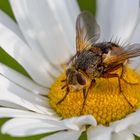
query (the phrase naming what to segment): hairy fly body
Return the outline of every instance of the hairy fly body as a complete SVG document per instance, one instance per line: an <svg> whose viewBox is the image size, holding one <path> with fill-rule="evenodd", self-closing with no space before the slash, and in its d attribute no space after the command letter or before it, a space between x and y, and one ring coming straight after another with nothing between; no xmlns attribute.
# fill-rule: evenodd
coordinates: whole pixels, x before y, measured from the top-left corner
<svg viewBox="0 0 140 140"><path fill-rule="evenodd" d="M123 79L123 74L125 73L125 69L129 59L135 57L140 56L140 44L136 44L128 45L125 47L118 44L116 44L112 42L97 42L100 36L100 28L96 21L94 16L91 13L87 12L83 12L77 17L76 26L76 53L68 63L66 69L66 80L63 81L67 84L65 84L66 91L65 96L56 104L58 104L62 103L67 96L70 91L70 87L72 87L75 91L82 90L83 90L83 97L84 95L83 105L81 109L81 115L90 89L95 86L96 82L95 78L116 78L118 79L118 83L119 91L124 97L127 101L130 106L133 107L126 97L123 93L123 90L121 84L121 80L129 84L132 84ZM121 68L121 74L119 75L113 71ZM87 84L87 80L90 80L90 84L88 87Z"/></svg>

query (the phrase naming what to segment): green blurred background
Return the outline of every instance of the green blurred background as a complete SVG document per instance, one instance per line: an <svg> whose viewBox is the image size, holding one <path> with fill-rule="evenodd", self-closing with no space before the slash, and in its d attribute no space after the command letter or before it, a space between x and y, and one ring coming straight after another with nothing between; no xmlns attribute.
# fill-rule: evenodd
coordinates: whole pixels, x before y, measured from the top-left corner
<svg viewBox="0 0 140 140"><path fill-rule="evenodd" d="M18 71L23 74L27 76L29 76L25 70L14 60L6 53L0 48L0 62L1 62L9 66L17 71ZM87 10L93 12L95 15L96 7L96 0L78 0L79 5L81 10ZM24 139L29 140L38 140L44 136L46 136L46 134L36 136L28 137L17 138L6 135L4 135L0 133L0 140L26 140ZM9 1L7 0L0 0L0 9L7 13L10 16L15 20L14 16L13 15L12 11L10 7ZM80 140L86 140L86 135L84 132L80 138ZM5 119L0 119L0 126L7 120ZM140 138L137 138L136 136L136 140L140 140Z"/></svg>

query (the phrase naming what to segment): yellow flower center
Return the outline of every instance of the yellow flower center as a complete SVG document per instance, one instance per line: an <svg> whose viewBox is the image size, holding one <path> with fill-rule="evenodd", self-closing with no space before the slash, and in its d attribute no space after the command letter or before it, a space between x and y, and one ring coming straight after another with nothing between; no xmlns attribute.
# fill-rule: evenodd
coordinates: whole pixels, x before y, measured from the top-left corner
<svg viewBox="0 0 140 140"><path fill-rule="evenodd" d="M121 85L123 90L123 94L119 92L118 78L96 78L96 84L89 92L83 111L83 115L93 115L96 119L99 125L100 124L106 125L113 121L118 120L123 118L127 115L133 112L139 107L140 103L140 75L129 68L127 68L125 73L123 77L128 83L127 83L122 80L121 81ZM68 95L65 99L64 101L59 104L57 104L64 96L66 92L66 89L61 89L64 85L66 83L61 81L65 79L65 72L59 76L55 81L51 87L51 89L48 95L50 102L51 107L61 116L64 118L68 118L76 116L80 116L80 114L83 104L84 98L83 94L83 90L75 91L70 91ZM116 73L120 74L121 70L116 71L112 73ZM123 95L124 93L125 97Z"/></svg>

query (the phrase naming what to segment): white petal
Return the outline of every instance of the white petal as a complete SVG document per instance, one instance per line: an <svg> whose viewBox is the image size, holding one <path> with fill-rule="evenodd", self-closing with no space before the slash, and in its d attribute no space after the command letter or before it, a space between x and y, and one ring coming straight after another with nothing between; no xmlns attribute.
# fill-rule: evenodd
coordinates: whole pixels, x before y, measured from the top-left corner
<svg viewBox="0 0 140 140"><path fill-rule="evenodd" d="M17 24L8 16L2 11L0 9L0 23L4 25L15 33L22 39L24 40L24 39L23 35L22 35L20 30Z"/></svg>
<svg viewBox="0 0 140 140"><path fill-rule="evenodd" d="M140 109L136 111L137 112L132 113L125 118L118 121L113 122L111 125L113 128L114 126L114 131L117 132L123 131L124 130L128 128L130 127L128 126L134 125L140 122L140 116L139 118L140 114Z"/></svg>
<svg viewBox="0 0 140 140"><path fill-rule="evenodd" d="M59 132L55 134L42 138L41 140L58 140L56 139L61 140L78 140L79 136L80 138L81 132L82 131L76 131L68 130L70 131L63 132Z"/></svg>
<svg viewBox="0 0 140 140"><path fill-rule="evenodd" d="M25 0L19 1L15 0L11 0L11 4L15 15L21 29L26 39L32 48L33 49L35 49L40 52L44 53L44 55L53 63L58 64L65 62L67 58L68 59L70 55L75 50L71 47L75 47L75 43L74 42L75 38L74 33L73 20L71 20L71 14L73 13L78 14L78 9L75 1L68 0L69 2L64 1L66 0L59 0L59 2L55 0L40 0L42 1L34 0ZM71 9L72 5L76 6ZM69 11L69 7L72 11Z"/></svg>
<svg viewBox="0 0 140 140"><path fill-rule="evenodd" d="M135 42L140 43L140 38L139 40L140 32L139 34L140 28L140 23L139 23L133 36L132 41L133 43L137 43Z"/></svg>
<svg viewBox="0 0 140 140"><path fill-rule="evenodd" d="M12 118L10 117L14 118L12 117L21 118L29 118L34 119L34 118L46 120L46 119L51 120L59 120L51 116L46 115L33 112L29 111L22 110L16 109L7 108L3 107L0 107L0 118L10 118L8 117Z"/></svg>
<svg viewBox="0 0 140 140"><path fill-rule="evenodd" d="M96 126L97 124L97 123L94 117L90 115L84 115L86 116L75 117L68 119L64 119L63 123L69 128L75 130L80 130L81 128L82 127L86 125L91 125Z"/></svg>
<svg viewBox="0 0 140 140"><path fill-rule="evenodd" d="M112 138L112 140L135 140L135 139L134 135L127 130L117 133L113 133Z"/></svg>
<svg viewBox="0 0 140 140"><path fill-rule="evenodd" d="M38 93L46 95L48 91L49 90L45 88L40 86L34 82L30 79L17 72L12 69L1 63L0 64L0 74L1 74L3 75L11 81L12 81L18 85L34 93Z"/></svg>
<svg viewBox="0 0 140 140"><path fill-rule="evenodd" d="M26 108L22 106L19 105L19 104L8 101L4 100L0 100L0 106L12 108L23 110L26 110Z"/></svg>
<svg viewBox="0 0 140 140"><path fill-rule="evenodd" d="M17 36L7 28L1 24L0 25L0 46L10 55L19 62L36 82L44 86L50 85L53 80L51 78L49 74L50 71L50 73L52 72L53 74L53 71L49 64L44 60L41 56L34 52Z"/></svg>
<svg viewBox="0 0 140 140"><path fill-rule="evenodd" d="M140 13L139 11L139 16L137 17L139 22L138 23L137 27L133 35L132 42L137 43L135 42L140 43L140 37L139 39L140 33L139 34L140 28ZM140 7L140 4L139 5Z"/></svg>
<svg viewBox="0 0 140 140"><path fill-rule="evenodd" d="M102 38L106 39L107 41L111 40L112 36L114 38L121 39L121 41L129 41L130 38L133 34L139 19L138 20L139 14L139 0L131 1L133 0L107 0L101 1L103 0L97 0L97 15L98 21L101 26L101 27L103 34Z"/></svg>
<svg viewBox="0 0 140 140"><path fill-rule="evenodd" d="M139 22L134 34L131 41L133 43L140 43L140 37L139 39L140 35L140 31L139 33L140 29L140 22ZM131 68L132 66L135 70L136 69L137 72L140 72L140 58L138 57L134 59L133 63L129 63L131 64ZM140 19L140 15L139 15L138 20ZM138 13L140 14L140 12Z"/></svg>
<svg viewBox="0 0 140 140"><path fill-rule="evenodd" d="M87 134L87 139L90 140L103 140L103 139L107 140L111 140L111 138L112 128L108 127L105 127L101 125L99 125L95 127L93 126L89 128L88 127Z"/></svg>
<svg viewBox="0 0 140 140"><path fill-rule="evenodd" d="M22 106L30 110L32 110L36 112L51 114L54 114L54 111L52 109L48 108L48 102L45 98L41 96L36 94L32 94L32 93L22 88L11 82L2 76L0 74L0 101L6 101ZM0 103L1 105L1 102Z"/></svg>
<svg viewBox="0 0 140 140"><path fill-rule="evenodd" d="M136 124L132 126L129 127L129 130L134 134L139 137L140 137L140 123L139 123L137 124Z"/></svg>
<svg viewBox="0 0 140 140"><path fill-rule="evenodd" d="M6 133L14 136L26 136L38 134L52 132L63 130L67 129L64 127L66 126L60 125L62 124L58 122L53 120L46 120L48 119L44 120L36 119L30 118L32 119L24 118L14 118L16 119L12 119L6 122L2 127L2 133Z"/></svg>
<svg viewBox="0 0 140 140"><path fill-rule="evenodd" d="M66 4L68 12L70 12L68 14L70 15L73 26L74 28L75 26L76 19L80 12L80 10L76 0L66 0L68 1L63 0L64 3ZM74 30L74 32L75 32L75 31Z"/></svg>
<svg viewBox="0 0 140 140"><path fill-rule="evenodd" d="M137 70L135 71L139 73L140 71L140 64L139 57L137 58L135 58L135 64L132 63L131 65L133 69L134 67L134 70Z"/></svg>

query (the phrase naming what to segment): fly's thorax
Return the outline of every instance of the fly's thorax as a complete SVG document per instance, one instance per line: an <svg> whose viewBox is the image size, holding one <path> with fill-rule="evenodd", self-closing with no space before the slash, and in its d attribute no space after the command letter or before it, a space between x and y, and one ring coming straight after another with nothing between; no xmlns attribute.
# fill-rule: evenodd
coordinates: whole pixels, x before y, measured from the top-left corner
<svg viewBox="0 0 140 140"><path fill-rule="evenodd" d="M98 67L101 65L102 61L102 57L100 52L101 51L97 49L99 48L91 48L88 50L84 51L80 53L75 61L75 64L76 68L84 72L89 78L90 79L94 79L95 77L99 77L99 76L101 72L101 68Z"/></svg>

